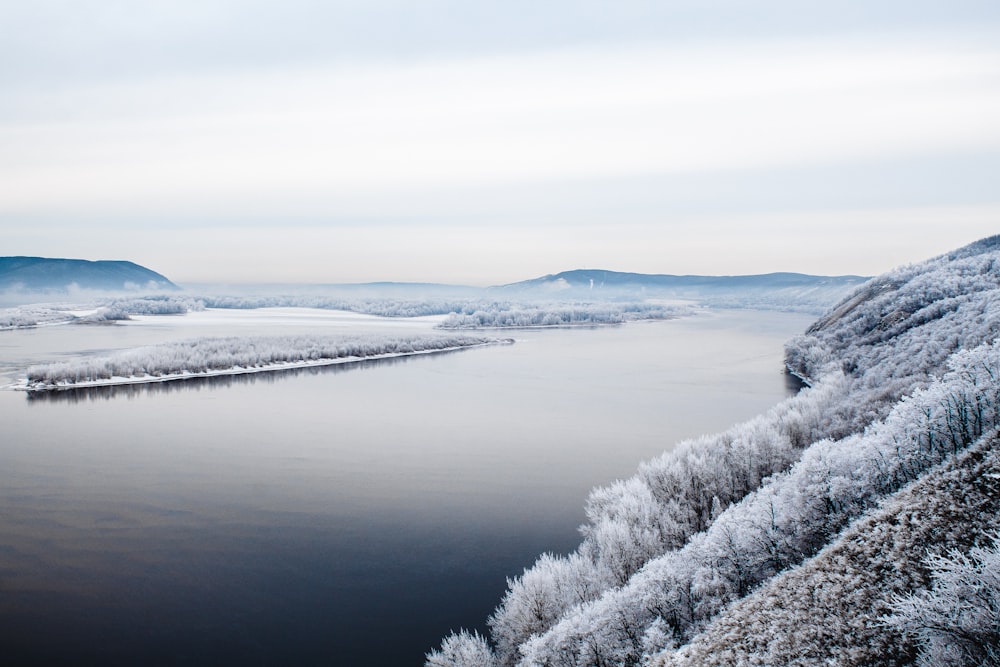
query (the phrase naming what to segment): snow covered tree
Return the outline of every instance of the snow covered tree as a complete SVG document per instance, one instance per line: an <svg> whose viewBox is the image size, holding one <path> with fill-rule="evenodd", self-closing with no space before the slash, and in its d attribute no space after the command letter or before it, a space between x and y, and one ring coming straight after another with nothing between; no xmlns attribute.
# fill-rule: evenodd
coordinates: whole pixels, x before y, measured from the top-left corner
<svg viewBox="0 0 1000 667"><path fill-rule="evenodd" d="M487 641L477 632L469 633L466 629L457 633L453 633L444 639L440 650L433 650L427 654L425 663L426 667L499 667L499 663L493 653Z"/></svg>
<svg viewBox="0 0 1000 667"><path fill-rule="evenodd" d="M965 554L953 552L946 556L931 557L928 561L934 581L931 590L895 600L895 614L888 619L889 624L904 632L915 635L922 646L918 664L924 667L941 667L971 665L1000 666L1000 544L990 549L977 547Z"/></svg>

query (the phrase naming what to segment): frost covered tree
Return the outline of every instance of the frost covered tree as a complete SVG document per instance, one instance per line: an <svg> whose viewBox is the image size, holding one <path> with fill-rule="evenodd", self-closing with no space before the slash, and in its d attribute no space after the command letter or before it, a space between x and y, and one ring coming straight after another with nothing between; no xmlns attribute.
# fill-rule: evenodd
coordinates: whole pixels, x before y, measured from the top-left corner
<svg viewBox="0 0 1000 667"><path fill-rule="evenodd" d="M959 667L966 665L1000 666L1000 543L990 548L975 547L966 554L955 551L946 556L931 557L928 561L934 581L932 588L895 601L895 614L888 619L889 624L902 631L916 636L922 648L918 663L923 667Z"/></svg>
<svg viewBox="0 0 1000 667"><path fill-rule="evenodd" d="M429 667L499 667L499 663L495 657L489 644L478 632L470 633L464 629L459 632L451 634L443 640L440 650L433 650L427 654L425 665Z"/></svg>
<svg viewBox="0 0 1000 667"><path fill-rule="evenodd" d="M546 553L541 556L531 568L526 568L521 576L507 581L508 591L488 622L496 642L498 654L502 660L509 663L517 654L517 647L533 635L543 632L553 625L569 609L595 598L607 587L606 574L602 573L592 559L578 552L565 557Z"/></svg>

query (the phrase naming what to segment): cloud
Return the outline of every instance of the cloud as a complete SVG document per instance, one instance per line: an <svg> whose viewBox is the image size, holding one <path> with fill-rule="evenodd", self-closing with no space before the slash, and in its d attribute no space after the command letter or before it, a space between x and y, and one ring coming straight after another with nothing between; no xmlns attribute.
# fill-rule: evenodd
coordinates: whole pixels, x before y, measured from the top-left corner
<svg viewBox="0 0 1000 667"><path fill-rule="evenodd" d="M377 214L380 200L436 189L450 194L475 187L621 178L646 174L765 168L974 150L1000 151L1000 48L898 38L894 40L821 40L713 45L696 48L604 47L420 62L345 63L337 66L167 78L142 82L85 86L33 94L22 90L0 119L0 214L49 212L110 214L154 209L170 213L334 215L348 201Z"/></svg>
<svg viewBox="0 0 1000 667"><path fill-rule="evenodd" d="M341 59L198 70L181 68L152 77L67 78L11 87L0 101L0 226L9 254L132 259L182 281L307 281L422 280L490 284L586 266L632 271L680 273L751 273L783 269L819 273L876 273L996 232L998 198L991 178L1000 160L1000 39L981 33L924 34L644 44L600 43L533 51L426 54L410 61Z"/></svg>

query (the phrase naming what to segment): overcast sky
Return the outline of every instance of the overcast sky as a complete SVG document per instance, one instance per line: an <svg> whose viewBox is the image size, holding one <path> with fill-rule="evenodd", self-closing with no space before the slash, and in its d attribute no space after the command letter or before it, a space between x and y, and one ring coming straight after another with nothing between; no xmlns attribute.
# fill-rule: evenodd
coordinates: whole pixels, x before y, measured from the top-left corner
<svg viewBox="0 0 1000 667"><path fill-rule="evenodd" d="M736 274L791 271L825 274L873 274L1000 232L1000 9L996 0L788 2L588 0L209 0L161 2L133 0L0 1L0 254L130 259L181 282L356 282L386 280L496 284L579 267L660 273Z"/></svg>

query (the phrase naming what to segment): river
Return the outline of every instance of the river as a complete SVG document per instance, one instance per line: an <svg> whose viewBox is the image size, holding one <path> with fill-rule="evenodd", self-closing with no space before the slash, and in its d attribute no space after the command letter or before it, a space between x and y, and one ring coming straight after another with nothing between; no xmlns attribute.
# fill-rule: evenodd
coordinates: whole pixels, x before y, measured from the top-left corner
<svg viewBox="0 0 1000 667"><path fill-rule="evenodd" d="M782 371L782 342L810 324L811 316L756 311L707 311L691 318L609 327L513 331L517 344L347 366L30 397L23 392L0 391L0 645L5 664L145 665L422 665L423 655L453 628L479 628L501 597L507 577L517 574L543 551L566 552L575 547L588 489L631 474L638 464L688 437L719 430L759 413L794 391ZM326 311L270 309L254 311L211 311L102 326L69 325L0 332L0 385L14 381L31 364L201 335L428 331L435 319L386 320Z"/></svg>

